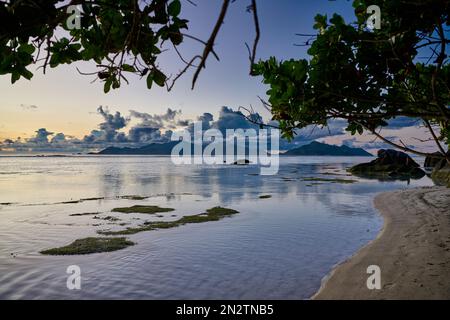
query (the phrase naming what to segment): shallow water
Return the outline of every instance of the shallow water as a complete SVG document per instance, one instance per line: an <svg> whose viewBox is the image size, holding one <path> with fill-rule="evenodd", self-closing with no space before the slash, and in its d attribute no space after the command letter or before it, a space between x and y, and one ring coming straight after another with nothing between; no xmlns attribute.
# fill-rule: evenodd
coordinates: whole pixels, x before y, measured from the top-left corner
<svg viewBox="0 0 450 320"><path fill-rule="evenodd" d="M383 221L372 206L373 197L378 192L432 184L428 177L409 183L399 181L383 182L347 176L346 168L369 158L323 157L282 157L279 175L273 176L258 176L259 168L255 166L174 166L168 157L91 157L42 158L28 157L0 157L0 267L0 298L7 299L87 299L94 298L155 299L307 299L320 287L321 280L335 265L356 252L361 247L377 236ZM95 235L98 230L116 230L150 221L177 219L182 216L202 213L207 209L218 205L239 210L239 214L221 221L187 225L172 229L146 232L128 237L138 245L119 251L82 256L58 257L40 255L41 250L65 245L76 239ZM112 208L146 204L174 208L175 212L165 213L160 217L138 214L110 213ZM71 264L81 267L82 290L68 291L66 270ZM358 180L354 184L302 181L311 178ZM145 200L129 200L120 197L133 195L148 196ZM113 223L99 219L112 215L121 220ZM90 216L70 216L70 214L98 213ZM258 199L262 195L271 195L271 199ZM102 198L98 200L78 201L89 198Z"/></svg>

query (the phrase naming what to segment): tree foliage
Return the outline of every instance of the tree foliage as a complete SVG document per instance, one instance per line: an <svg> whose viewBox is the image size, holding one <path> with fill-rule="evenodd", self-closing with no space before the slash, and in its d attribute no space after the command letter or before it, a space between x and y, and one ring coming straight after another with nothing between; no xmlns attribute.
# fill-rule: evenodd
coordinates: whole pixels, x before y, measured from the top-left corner
<svg viewBox="0 0 450 320"><path fill-rule="evenodd" d="M424 154L406 146L393 143L380 135L376 130L387 125L388 120L402 116L421 119L432 134L442 153L446 153L442 143L448 144L450 140L450 68L447 52L449 43L450 1L445 0L402 1L398 0L357 0L353 2L356 19L355 23L346 23L340 15L335 14L330 19L324 15L316 15L314 28L318 32L308 42L310 59L279 61L273 57L266 61L261 61L253 66L254 74L263 76L263 82L271 87L267 92L269 99L267 104L271 109L274 120L278 120L285 136L291 139L297 128L302 128L312 124L325 126L330 119L341 118L349 120L347 130L354 134L361 134L366 130L377 135L387 142L407 151ZM370 30L366 24L370 14L366 13L369 5L378 5L381 9L381 29ZM435 133L437 126L440 132Z"/></svg>
<svg viewBox="0 0 450 320"><path fill-rule="evenodd" d="M99 69L94 73L104 84L104 89L106 93L112 88L118 88L125 77L125 73L133 73L146 78L148 87L151 88L153 84L164 86L168 76L158 67L157 58L162 54L161 43L168 42L174 46L180 45L184 40L183 30L187 29L187 20L180 17L181 9L181 0L154 0L150 1L126 0L75 0L62 2L57 0L13 0L0 2L0 74L10 74L12 83L23 77L30 80L33 75L29 66L40 62L44 72L48 65L53 68L63 64L68 64L78 61L95 61ZM74 28L68 23L75 13L70 6L77 6L80 10L80 28Z"/></svg>

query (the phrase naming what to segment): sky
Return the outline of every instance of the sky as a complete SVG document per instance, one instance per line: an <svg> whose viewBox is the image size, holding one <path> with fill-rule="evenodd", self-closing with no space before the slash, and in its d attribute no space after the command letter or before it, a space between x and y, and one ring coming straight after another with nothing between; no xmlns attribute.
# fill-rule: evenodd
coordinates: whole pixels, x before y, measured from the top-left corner
<svg viewBox="0 0 450 320"><path fill-rule="evenodd" d="M76 142L77 147L66 151L81 151L83 141L104 141L94 146L98 148L115 143L123 142L129 137L137 141L164 141L164 135L166 131L175 129L188 120L209 119L209 125L219 127L225 123L231 124L231 118L238 121L236 112L240 106L253 107L267 122L271 116L261 105L258 96L265 97L267 87L261 83L261 78L249 76L249 62L245 42L252 43L254 36L254 27L251 14L246 11L250 0L238 0L232 3L216 42L215 51L220 55L220 63L211 58L207 62L207 68L201 73L195 89L191 90L192 73L186 75L178 81L174 89L170 92L156 86L148 90L144 79L129 77L130 84L104 95L102 82L91 83L92 78L81 75L76 71L76 67L85 72L93 71L93 63L81 63L49 69L44 76L41 70L35 70L31 81L22 79L11 86L10 76L0 76L0 142L6 140L10 145L19 138L24 147L22 151L32 150L33 145L59 143L63 150L63 141L70 139ZM348 21L352 20L353 12L351 1L341 0L259 0L258 6L261 28L261 39L257 54L258 59L265 59L273 55L279 59L307 58L306 49L293 45L302 41L295 33L313 33L312 27L315 14L341 13ZM190 20L189 34L207 40L217 18L222 0L196 0L196 7L183 0L182 17ZM330 143L369 147L374 138L367 136L356 139L343 133L344 123L337 121L331 124L332 129L320 132L304 132L294 143L303 144L316 139ZM175 74L184 66L172 50L159 58L159 65L167 73ZM187 57L202 52L202 46L186 38L179 50ZM411 135L411 126L403 123L401 127L388 131L390 136L400 135L407 140ZM415 128L412 132L422 136L422 130ZM4 143L0 147L3 151L10 150Z"/></svg>

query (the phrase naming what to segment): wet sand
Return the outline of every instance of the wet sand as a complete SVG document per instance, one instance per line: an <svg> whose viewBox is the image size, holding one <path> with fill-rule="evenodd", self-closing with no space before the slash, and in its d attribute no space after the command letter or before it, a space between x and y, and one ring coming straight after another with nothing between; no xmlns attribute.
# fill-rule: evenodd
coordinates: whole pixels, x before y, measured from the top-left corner
<svg viewBox="0 0 450 320"><path fill-rule="evenodd" d="M377 238L359 251L352 257L335 268L332 272L323 282L321 289L311 298L316 299L343 299L347 300L362 299L450 299L450 189L443 187L430 187L398 191L380 194L375 199L375 206L384 218L384 226ZM367 267L375 264L381 268L381 290L368 290L367 285L368 276Z"/></svg>

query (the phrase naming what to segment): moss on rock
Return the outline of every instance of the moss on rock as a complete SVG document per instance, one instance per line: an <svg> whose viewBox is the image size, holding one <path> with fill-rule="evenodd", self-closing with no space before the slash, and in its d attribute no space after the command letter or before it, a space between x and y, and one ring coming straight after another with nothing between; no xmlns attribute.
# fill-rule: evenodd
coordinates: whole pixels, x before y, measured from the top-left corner
<svg viewBox="0 0 450 320"><path fill-rule="evenodd" d="M173 228L187 224L202 223L212 221L218 221L226 217L239 213L238 211L231 209L220 207L216 207L209 209L204 213L197 215L184 216L178 220L172 221L167 221L147 222L142 225L137 227L133 227L122 230L114 231L109 231L101 230L96 233L108 236L125 235L129 235L147 231L162 229L168 229Z"/></svg>
<svg viewBox="0 0 450 320"><path fill-rule="evenodd" d="M136 205L131 207L115 208L111 212L128 213L126 214L133 213L154 214L174 211L176 209L170 208L162 208L158 206L146 206Z"/></svg>
<svg viewBox="0 0 450 320"><path fill-rule="evenodd" d="M90 238L79 239L66 246L45 250L40 252L41 254L48 255L80 255L96 253L116 251L126 248L126 247L135 245L135 243L130 241L123 237L119 238L108 238L88 237Z"/></svg>

